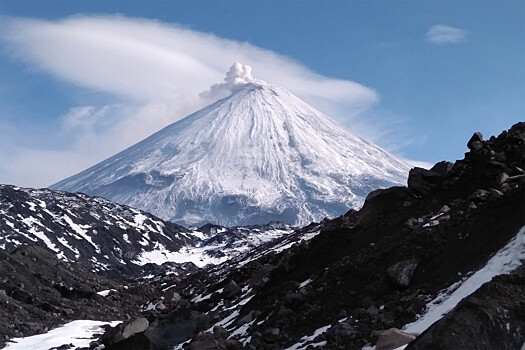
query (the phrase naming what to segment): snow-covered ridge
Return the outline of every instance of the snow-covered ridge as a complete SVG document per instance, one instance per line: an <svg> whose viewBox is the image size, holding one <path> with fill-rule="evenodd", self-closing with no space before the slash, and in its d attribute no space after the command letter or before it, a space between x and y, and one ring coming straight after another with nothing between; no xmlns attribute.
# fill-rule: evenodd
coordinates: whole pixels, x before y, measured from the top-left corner
<svg viewBox="0 0 525 350"><path fill-rule="evenodd" d="M113 266L125 266L138 254L144 251L150 251L160 244L171 250L176 250L186 246L195 244L196 240L188 234L188 230L180 226L159 219L150 214L97 197L53 191L45 189L28 189L4 185L0 185L0 248L11 251L19 246L27 244L31 245L35 244L43 246L51 250L62 260L80 262L96 270L106 270Z"/></svg>
<svg viewBox="0 0 525 350"><path fill-rule="evenodd" d="M294 228L278 223L273 223L262 226L228 228L219 226L207 225L200 228L188 229L160 219L148 213L98 197L92 197L79 193L75 194L45 189L31 189L0 185L0 249L11 251L22 245L38 245L48 248L61 260L81 263L94 271L113 270L133 274L144 272L144 265L170 263L181 264L190 263L202 268L209 264L217 264L247 252L263 244L292 233Z"/></svg>
<svg viewBox="0 0 525 350"><path fill-rule="evenodd" d="M100 196L145 210L165 219L188 225L208 222L229 226L266 223L273 220L296 224L303 224L343 214L351 207L359 207L368 192L375 189L404 183L410 166L369 142L364 140L282 88L259 81L245 82L231 95L165 128L126 150L80 173L53 185L52 188Z"/></svg>

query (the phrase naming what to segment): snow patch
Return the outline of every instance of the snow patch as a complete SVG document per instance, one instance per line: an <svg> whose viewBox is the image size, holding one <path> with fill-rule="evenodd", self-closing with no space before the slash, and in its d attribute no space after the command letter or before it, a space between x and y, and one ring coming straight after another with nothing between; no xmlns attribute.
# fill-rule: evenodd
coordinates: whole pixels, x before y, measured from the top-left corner
<svg viewBox="0 0 525 350"><path fill-rule="evenodd" d="M4 349L11 350L47 350L53 347L57 347L66 344L72 343L76 347L89 347L89 343L94 340L93 335L103 332L102 326L107 324L114 326L120 323L120 321L108 322L85 320L78 320L66 324L60 327L43 334L28 337L11 339Z"/></svg>

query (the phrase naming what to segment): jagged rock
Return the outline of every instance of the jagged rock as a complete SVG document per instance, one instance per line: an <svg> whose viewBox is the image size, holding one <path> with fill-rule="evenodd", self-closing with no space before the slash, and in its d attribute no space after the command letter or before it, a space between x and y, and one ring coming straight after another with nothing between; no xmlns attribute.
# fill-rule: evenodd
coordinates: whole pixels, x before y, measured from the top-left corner
<svg viewBox="0 0 525 350"><path fill-rule="evenodd" d="M375 317L378 316L379 312L379 311L373 304L366 309L366 313L370 315L371 317Z"/></svg>
<svg viewBox="0 0 525 350"><path fill-rule="evenodd" d="M450 207L448 205L444 205L440 210L440 213L446 213L450 211Z"/></svg>
<svg viewBox="0 0 525 350"><path fill-rule="evenodd" d="M489 197L489 191L481 189L479 189L477 190L469 196L469 199L474 200L484 201L488 199Z"/></svg>
<svg viewBox="0 0 525 350"><path fill-rule="evenodd" d="M412 217L410 218L406 221L406 223L410 228L414 228L418 226L419 222L417 218Z"/></svg>
<svg viewBox="0 0 525 350"><path fill-rule="evenodd" d="M280 330L281 329L273 327L275 328L269 328L265 330L264 335L264 339L271 342L276 340L280 338Z"/></svg>
<svg viewBox="0 0 525 350"><path fill-rule="evenodd" d="M407 183L409 189L418 194L426 194L430 192L432 188L434 188L439 180L443 176L437 172L436 172L422 168L416 167L410 170Z"/></svg>
<svg viewBox="0 0 525 350"><path fill-rule="evenodd" d="M213 334L209 332L201 332L192 339L190 343L189 350L220 350L225 348L220 346L218 341L216 341Z"/></svg>
<svg viewBox="0 0 525 350"><path fill-rule="evenodd" d="M476 150L481 148L482 147L483 137L481 133L479 132L475 132L469 140L467 144L467 147L471 150Z"/></svg>
<svg viewBox="0 0 525 350"><path fill-rule="evenodd" d="M361 225L365 225L377 219L378 215L383 215L393 210L394 207L401 206L404 201L412 195L406 187L392 187L387 189L379 189L372 192L367 196L362 209L358 213L354 214L355 216L354 220Z"/></svg>
<svg viewBox="0 0 525 350"><path fill-rule="evenodd" d="M393 326L395 322L395 317L394 313L390 311L385 311L387 312L382 312L379 317L380 320L386 327Z"/></svg>
<svg viewBox="0 0 525 350"><path fill-rule="evenodd" d="M508 181L509 177L510 176L506 173L501 173L498 177L498 179L497 180L500 185L506 183Z"/></svg>
<svg viewBox="0 0 525 350"><path fill-rule="evenodd" d="M430 171L438 174L441 176L445 176L453 169L454 165L455 164L447 161L442 161L437 163L428 171Z"/></svg>
<svg viewBox="0 0 525 350"><path fill-rule="evenodd" d="M227 297L231 297L236 295L240 293L241 291L241 289L234 280L230 280L224 287L224 289L223 294Z"/></svg>
<svg viewBox="0 0 525 350"><path fill-rule="evenodd" d="M376 344L376 350L392 350L402 346L409 343L415 339L415 336L406 333L396 328L391 328L385 331L380 334Z"/></svg>
<svg viewBox="0 0 525 350"><path fill-rule="evenodd" d="M503 192L500 191L496 189L492 188L490 188L489 191L490 195L495 198L498 198L503 196Z"/></svg>
<svg viewBox="0 0 525 350"><path fill-rule="evenodd" d="M213 329L213 335L215 339L226 339L229 337L229 333L227 330L220 326L214 326Z"/></svg>
<svg viewBox="0 0 525 350"><path fill-rule="evenodd" d="M243 349L243 346L241 342L235 339L228 339L224 341L224 345L225 345L227 350L239 350Z"/></svg>
<svg viewBox="0 0 525 350"><path fill-rule="evenodd" d="M397 263L391 266L387 269L387 273L394 283L402 287L407 287L410 283L411 278L419 263L418 259L408 259L410 260L405 260Z"/></svg>
<svg viewBox="0 0 525 350"><path fill-rule="evenodd" d="M271 271L273 271L276 267L276 266L269 264L265 264L258 270L254 274L250 283L253 287L261 287L268 281L268 277Z"/></svg>
<svg viewBox="0 0 525 350"><path fill-rule="evenodd" d="M111 345L119 343L137 334L142 333L148 329L149 323L147 319L143 317L134 320L122 323L116 326L111 328L105 332L101 339L102 343L106 345Z"/></svg>
<svg viewBox="0 0 525 350"><path fill-rule="evenodd" d="M251 310L249 313L238 320L237 323L238 326L248 323L252 321L254 317L254 310Z"/></svg>
<svg viewBox="0 0 525 350"><path fill-rule="evenodd" d="M179 293L178 293L173 289L168 289L164 294L165 301L175 304L179 302L182 299Z"/></svg>
<svg viewBox="0 0 525 350"><path fill-rule="evenodd" d="M209 327L210 317L195 310L187 309L177 309L165 315L163 315L151 323L144 335L158 347L170 347L183 342L191 338L197 333L206 329Z"/></svg>

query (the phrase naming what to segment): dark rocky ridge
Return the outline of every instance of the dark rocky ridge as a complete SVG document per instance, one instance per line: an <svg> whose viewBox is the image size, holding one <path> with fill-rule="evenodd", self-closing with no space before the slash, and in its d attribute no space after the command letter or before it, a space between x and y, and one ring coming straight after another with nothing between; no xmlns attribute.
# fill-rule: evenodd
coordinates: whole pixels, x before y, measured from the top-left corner
<svg viewBox="0 0 525 350"><path fill-rule="evenodd" d="M368 342L374 343L382 330L402 326L414 320L424 307L437 293L484 265L491 255L502 248L525 224L524 162L525 158L525 123L519 123L499 136L472 144L464 159L453 163L438 163L432 170L413 169L408 188L398 187L371 192L361 210L351 211L337 219L324 221L321 225L322 232L308 243L302 243L280 253L273 252L247 263L229 262L221 266L201 271L183 280L160 279L157 289L170 284L185 298L194 302L148 315L150 324L163 320L174 330L184 328L185 321L166 321L165 313L174 316L191 309L197 315L207 315L209 323L204 327L194 329L195 334L238 310L240 314L231 316L231 322L223 323L227 332L237 332L241 340L251 339L243 348L252 349L283 349L323 326L332 325L327 331L315 338L314 342L323 342L326 349L359 349ZM194 338L193 344L208 339L213 345L209 349L221 349L227 345L205 333ZM171 346L158 344L146 331L141 337L144 346L161 349ZM224 292L233 279L238 287L232 294ZM231 348L242 348L234 339ZM209 294L204 300L194 297ZM247 324L243 332L238 333L243 324Z"/></svg>

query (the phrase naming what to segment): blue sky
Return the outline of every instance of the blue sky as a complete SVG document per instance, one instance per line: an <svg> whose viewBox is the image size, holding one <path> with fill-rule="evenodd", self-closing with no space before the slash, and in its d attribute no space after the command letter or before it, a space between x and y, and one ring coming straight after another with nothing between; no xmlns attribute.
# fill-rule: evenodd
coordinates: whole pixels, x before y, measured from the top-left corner
<svg viewBox="0 0 525 350"><path fill-rule="evenodd" d="M401 157L431 163L462 158L467 140L475 130L489 137L525 118L525 5L523 1L172 1L30 1L0 0L0 134L0 183L12 183L27 186L46 186L107 157L209 102L198 99L199 93L220 80L235 59L253 65L253 76L284 86L349 128Z"/></svg>

